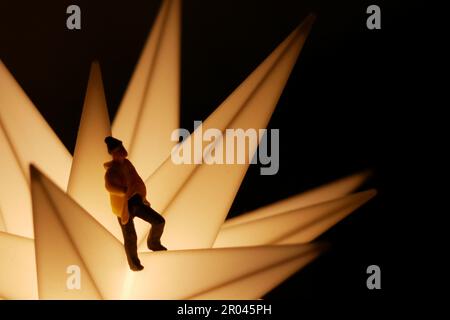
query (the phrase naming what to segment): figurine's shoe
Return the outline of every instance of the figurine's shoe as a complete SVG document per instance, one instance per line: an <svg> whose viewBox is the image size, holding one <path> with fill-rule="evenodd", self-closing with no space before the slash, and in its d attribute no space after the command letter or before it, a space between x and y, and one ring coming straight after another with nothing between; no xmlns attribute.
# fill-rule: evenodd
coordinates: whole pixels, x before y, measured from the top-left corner
<svg viewBox="0 0 450 320"><path fill-rule="evenodd" d="M129 266L132 271L140 271L144 269L144 266L139 262L141 261L135 261L137 262L130 263Z"/></svg>
<svg viewBox="0 0 450 320"><path fill-rule="evenodd" d="M149 242L148 244L147 242L148 249L152 250L153 251L162 251L167 250L167 248L163 246L160 242L156 243Z"/></svg>

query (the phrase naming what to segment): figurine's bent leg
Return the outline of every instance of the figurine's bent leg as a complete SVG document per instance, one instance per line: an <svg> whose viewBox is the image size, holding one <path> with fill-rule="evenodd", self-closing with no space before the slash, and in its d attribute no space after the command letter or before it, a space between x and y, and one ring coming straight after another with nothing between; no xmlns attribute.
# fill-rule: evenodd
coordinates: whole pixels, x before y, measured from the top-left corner
<svg viewBox="0 0 450 320"><path fill-rule="evenodd" d="M119 223L121 227L124 240L124 244L127 258L130 269L134 271L138 271L144 268L141 264L138 256L137 249L137 237L134 225L133 219L131 216L127 224L123 225L122 224L119 217Z"/></svg>
<svg viewBox="0 0 450 320"><path fill-rule="evenodd" d="M165 219L158 213L150 207L147 206L147 216L150 217L152 222L149 221L152 226L149 234L147 240L147 246L149 249L154 251L167 250L162 244L160 240L164 230L165 224Z"/></svg>
<svg viewBox="0 0 450 320"><path fill-rule="evenodd" d="M149 206L148 206L143 203L139 203L141 204L134 205L132 209L132 214L146 221L152 225L151 229L147 239L147 245L150 250L154 251L167 250L162 244L160 240L164 230L165 224L165 219L157 212Z"/></svg>

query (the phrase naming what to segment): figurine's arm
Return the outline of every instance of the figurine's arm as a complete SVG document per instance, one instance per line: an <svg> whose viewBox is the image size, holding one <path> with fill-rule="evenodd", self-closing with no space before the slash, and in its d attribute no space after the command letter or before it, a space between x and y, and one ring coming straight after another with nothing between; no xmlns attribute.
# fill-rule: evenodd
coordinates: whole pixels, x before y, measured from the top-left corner
<svg viewBox="0 0 450 320"><path fill-rule="evenodd" d="M108 170L105 175L105 188L109 191L111 195L119 196L121 198L126 200L127 186L124 186L121 178L119 174L113 170ZM120 220L122 225L128 224L129 219L129 215L128 210L123 210L123 208L119 209L115 208L113 203L113 211L117 210L119 211L115 213L120 215Z"/></svg>
<svg viewBox="0 0 450 320"><path fill-rule="evenodd" d="M149 201L146 198L147 194L147 190L145 185L134 166L129 160L126 160L129 168L132 173L131 175L136 177L138 178L133 180L136 181L134 191L139 194L142 198L143 203L147 206L151 206Z"/></svg>
<svg viewBox="0 0 450 320"><path fill-rule="evenodd" d="M108 191L112 194L119 195L125 195L127 192L127 186L122 184L120 180L121 180L112 170L108 170L106 173L105 178L105 186Z"/></svg>
<svg viewBox="0 0 450 320"><path fill-rule="evenodd" d="M123 210L122 213L122 217L121 215L120 220L122 225L126 225L128 223L129 219L129 215L128 210Z"/></svg>

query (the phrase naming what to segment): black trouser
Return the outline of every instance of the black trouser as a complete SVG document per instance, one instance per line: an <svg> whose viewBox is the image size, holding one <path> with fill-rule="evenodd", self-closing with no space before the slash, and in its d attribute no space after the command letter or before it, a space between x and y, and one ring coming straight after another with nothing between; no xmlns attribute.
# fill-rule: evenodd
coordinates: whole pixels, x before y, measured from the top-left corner
<svg viewBox="0 0 450 320"><path fill-rule="evenodd" d="M138 217L146 221L152 225L152 227L147 239L147 245L154 243L160 243L160 239L164 229L165 221L163 217L149 206L143 203L141 196L135 195L128 200L129 219L128 224L122 225L120 218L118 218L123 233L125 249L129 265L140 265L140 263L137 252L137 237L133 220L134 217Z"/></svg>

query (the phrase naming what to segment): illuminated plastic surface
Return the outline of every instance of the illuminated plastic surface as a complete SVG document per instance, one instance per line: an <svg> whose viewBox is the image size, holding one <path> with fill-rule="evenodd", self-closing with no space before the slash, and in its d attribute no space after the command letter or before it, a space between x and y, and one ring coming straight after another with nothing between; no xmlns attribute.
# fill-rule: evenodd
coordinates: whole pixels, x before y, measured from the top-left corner
<svg viewBox="0 0 450 320"><path fill-rule="evenodd" d="M0 296L6 299L37 299L38 297L36 269L34 244L32 239L14 235L8 233L0 232L0 252L1 256L0 263Z"/></svg>
<svg viewBox="0 0 450 320"><path fill-rule="evenodd" d="M142 254L141 259L146 268L142 272L134 273L129 298L134 299L141 297L147 297L153 299L182 299L189 298L199 295L207 295L211 299L218 299L222 293L215 294L218 288L231 285L233 283L247 282L255 273L274 268L280 263L287 260L297 258L311 251L318 253L320 249L314 245L288 245L286 246L268 246L233 248L217 249L205 249L174 251ZM292 270L287 274L281 275L276 273L266 274L263 281L259 283L252 283L253 288L242 296L246 299L254 298L256 292L264 294L297 270ZM237 292L228 291L229 298ZM234 290L234 286L230 286L230 290Z"/></svg>
<svg viewBox="0 0 450 320"><path fill-rule="evenodd" d="M1 214L0 223L0 230L26 237L33 237L31 201L27 179L15 157L14 152L9 143L5 133L0 127L0 149L2 153L0 160L0 171L2 179L2 183L0 183L0 210Z"/></svg>
<svg viewBox="0 0 450 320"><path fill-rule="evenodd" d="M180 25L181 5L180 0L167 0L162 2L161 8L134 72L113 124L113 134L123 140L129 152L130 159L139 170L139 174L146 178L156 169L167 156L175 143L170 140L171 132L179 127L180 89L180 50L181 34Z"/></svg>
<svg viewBox="0 0 450 320"><path fill-rule="evenodd" d="M11 147L14 148L14 152L21 169L29 180L28 166L32 163L42 170L61 188L65 190L68 182L70 172L71 158L70 154L53 131L14 78L6 68L4 64L0 60L0 121L1 127L8 138Z"/></svg>
<svg viewBox="0 0 450 320"><path fill-rule="evenodd" d="M170 247L177 249L183 249L209 247L213 244L219 229L225 219L229 209L248 168L248 164L210 165L206 164L192 165L175 165L169 159L148 181L148 185L153 191L149 200L157 210L163 213L169 227L163 235L162 240ZM289 36L272 55L267 58L257 70L256 77L253 73L236 92L220 108L230 113L230 109L237 111L228 124L223 123L221 127L230 128L241 128L245 130L249 128L262 129L266 127L307 36L314 18L309 16L306 21ZM226 144L226 138L217 142ZM226 119L221 117L222 121Z"/></svg>
<svg viewBox="0 0 450 320"><path fill-rule="evenodd" d="M298 209L263 218L221 229L213 247L226 247L258 245L285 243L306 243L311 241L330 228L373 197L377 193L373 190L366 191L354 194L337 199L324 202Z"/></svg>
<svg viewBox="0 0 450 320"><path fill-rule="evenodd" d="M336 199L349 194L362 185L367 179L370 174L369 172L361 172L332 182L313 189L276 202L272 204L262 207L252 211L227 220L222 226L223 229L240 224L286 212L302 208L323 202Z"/></svg>
<svg viewBox="0 0 450 320"><path fill-rule="evenodd" d="M81 117L71 171L67 192L74 199L88 212L118 239L122 242L122 237L121 230L116 218L111 212L111 207L109 198L109 194L105 191L105 184L104 177L105 171L103 164L111 159L104 142L104 138L111 135L110 122L104 92L99 63L93 63L91 70L83 110Z"/></svg>

